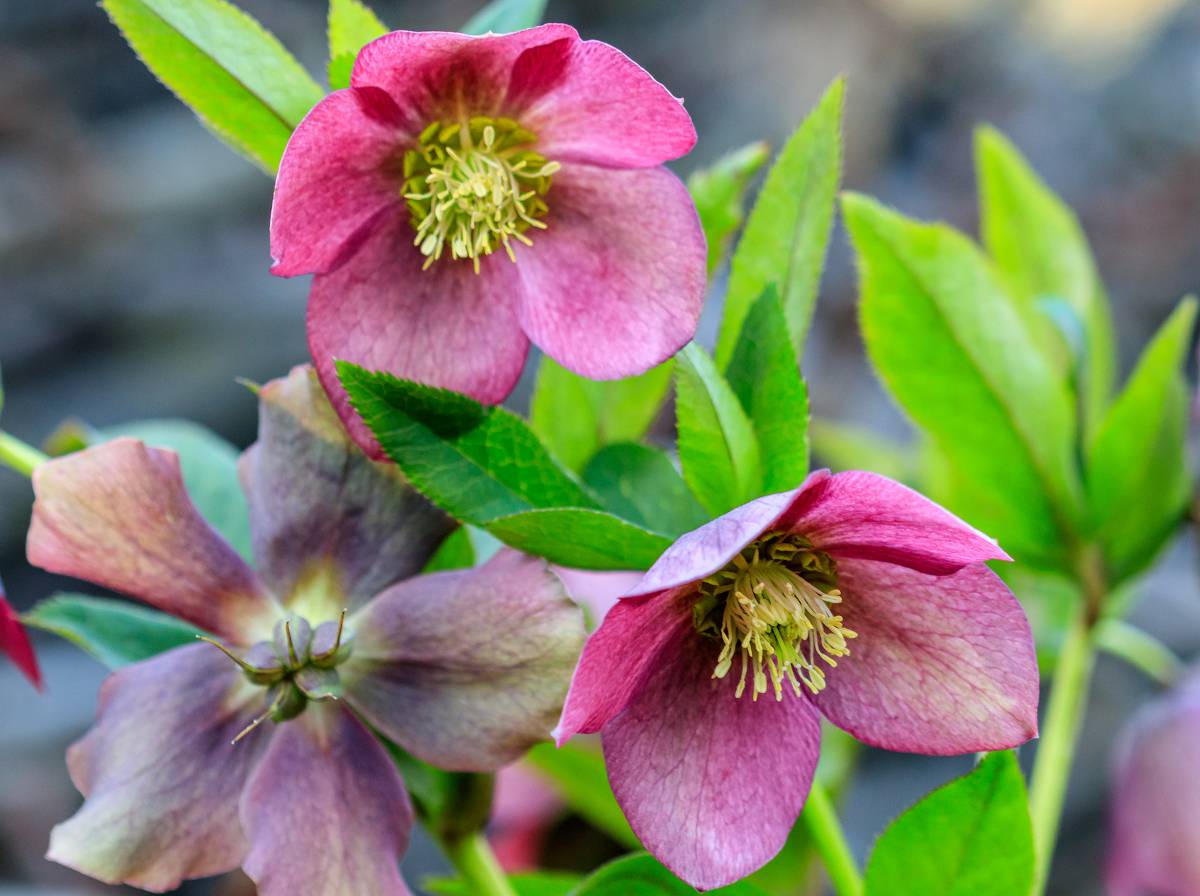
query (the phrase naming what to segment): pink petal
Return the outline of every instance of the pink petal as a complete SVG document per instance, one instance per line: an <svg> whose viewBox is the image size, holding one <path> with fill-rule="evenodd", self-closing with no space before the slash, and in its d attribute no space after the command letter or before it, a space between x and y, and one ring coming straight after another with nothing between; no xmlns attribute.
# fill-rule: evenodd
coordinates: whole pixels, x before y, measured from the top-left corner
<svg viewBox="0 0 1200 896"><path fill-rule="evenodd" d="M683 102L621 51L601 41L564 40L527 49L516 62L509 91L510 114L538 136L537 150L549 159L561 162L578 162L614 168L649 168L684 155L692 149L698 135Z"/></svg>
<svg viewBox="0 0 1200 896"><path fill-rule="evenodd" d="M371 223L389 207L403 207L401 166L405 145L411 140L399 109L386 92L371 87L337 91L317 104L293 132L282 158L276 181L271 213L270 234L273 274L284 276L329 271L349 256L367 235Z"/></svg>
<svg viewBox="0 0 1200 896"><path fill-rule="evenodd" d="M581 615L544 562L506 549L480 568L424 575L387 590L348 622L356 637L353 657L339 669L346 689L346 700L379 730L418 757L446 769L490 772L521 756L534 743L546 739L557 718L584 635Z"/></svg>
<svg viewBox="0 0 1200 896"><path fill-rule="evenodd" d="M671 356L694 336L704 298L706 244L696 211L684 184L666 169L611 170L582 165L565 165L554 177L548 196L547 230L532 234L533 247L518 249L518 268L524 284L517 311L523 328L532 341L562 365L590 379L612 379L639 374Z"/></svg>
<svg viewBox="0 0 1200 896"><path fill-rule="evenodd" d="M17 613L5 599L2 582L0 584L0 653L7 656L38 690L43 690L43 681L38 663L27 633L24 628Z"/></svg>
<svg viewBox="0 0 1200 896"><path fill-rule="evenodd" d="M820 750L819 716L808 701L788 695L783 700L735 698L733 681L711 678L717 659L716 642L703 640L689 626L679 629L674 640L659 652L655 674L649 676L624 711L603 728L602 739L610 782L631 826L650 852L682 879L702 890L730 884L766 864L781 849L807 797Z"/></svg>
<svg viewBox="0 0 1200 896"><path fill-rule="evenodd" d="M518 762L501 769L496 775L492 814L488 826L488 839L502 867L509 873L536 869L542 847L551 826L564 812L565 807L557 792L543 778L524 763Z"/></svg>
<svg viewBox="0 0 1200 896"><path fill-rule="evenodd" d="M181 475L178 456L174 452L149 447L134 439L122 438L38 466L32 477L36 497L27 548L30 563L56 573L72 576L127 594L235 642L249 643L270 632L276 609L256 577L232 547L205 522L188 498Z"/></svg>
<svg viewBox="0 0 1200 896"><path fill-rule="evenodd" d="M335 618L343 608L356 609L391 584L419 573L454 522L419 495L393 465L371 462L353 443L332 408L312 368L303 365L260 389L259 440L241 459L242 480L249 502L257 565L265 581L283 601L293 596L319 575L327 575L325 620ZM309 592L307 608L311 611L312 596Z"/></svg>
<svg viewBox="0 0 1200 896"><path fill-rule="evenodd" d="M1011 559L994 541L909 487L874 473L857 471L829 475L823 472L809 477L786 516L786 524L812 541L814 545L836 556L878 560L937 575L949 574L971 563Z"/></svg>
<svg viewBox="0 0 1200 896"><path fill-rule="evenodd" d="M1036 736L1039 678L1032 633L1022 608L1004 583L984 565L971 565L950 576L934 577L888 563L844 558L838 564L838 580L844 600L838 608L848 628L859 634L850 644L850 653L828 672L828 687L813 699L831 721L867 744L889 750L941 755L1013 748Z"/></svg>
<svg viewBox="0 0 1200 896"><path fill-rule="evenodd" d="M407 848L414 819L402 779L385 749L351 713L337 705L311 704L301 717L279 725L265 754L246 787L241 800L241 818L251 845L243 865L263 896L292 896L309 893L324 896L406 896L410 893L399 873L399 860Z"/></svg>
<svg viewBox="0 0 1200 896"><path fill-rule="evenodd" d="M67 751L72 779L87 799L80 811L52 831L48 858L110 884L126 883L158 893L176 888L182 880L225 872L239 866L248 847L236 814L240 791L270 737L267 728L257 729L234 746L231 741L263 707L259 689L247 689L236 667L212 646L201 644L179 648L114 673L103 685L97 722L87 735Z"/></svg>
<svg viewBox="0 0 1200 896"><path fill-rule="evenodd" d="M425 258L413 244L414 233L406 209L379 221L354 256L337 270L314 277L308 310L308 343L323 385L339 415L360 446L375 459L384 456L377 442L350 405L337 377L334 360L346 360L373 370L384 370L400 377L462 392L486 403L499 403L510 393L522 372L529 344L518 323L514 307L522 289L518 269L502 252L483 258L478 276L469 261L443 258L423 272Z"/></svg>
<svg viewBox="0 0 1200 896"><path fill-rule="evenodd" d="M572 599L586 609L591 629L598 626L623 595L631 591L643 577L643 573L618 571L614 572L584 570L554 566L553 570L563 583Z"/></svg>

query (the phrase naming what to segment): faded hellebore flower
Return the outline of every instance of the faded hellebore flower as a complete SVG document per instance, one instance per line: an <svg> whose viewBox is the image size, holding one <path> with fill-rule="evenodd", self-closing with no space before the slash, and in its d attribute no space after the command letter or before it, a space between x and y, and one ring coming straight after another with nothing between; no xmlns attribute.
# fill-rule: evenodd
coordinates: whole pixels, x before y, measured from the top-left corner
<svg viewBox="0 0 1200 896"><path fill-rule="evenodd" d="M413 817L403 782L374 729L418 757L458 771L492 771L520 755L552 727L583 637L582 618L544 562L505 550L478 569L417 575L451 523L407 485L394 467L370 461L350 442L309 367L262 388L259 441L243 455L240 471L250 510L257 573L202 519L185 492L177 455L123 438L43 465L33 474L36 499L28 549L31 563L123 592L198 625L212 638L119 670L103 685L97 723L68 753L68 769L87 800L76 815L53 830L48 857L104 881L165 892L187 879L243 867L264 896L407 894L398 863L409 837Z"/></svg>
<svg viewBox="0 0 1200 896"><path fill-rule="evenodd" d="M756 499L679 538L609 614L584 648L555 737L560 744L577 734L600 731L611 785L635 832L651 852L691 885L707 889L731 883L763 865L781 848L806 800L818 758L821 715L867 744L892 750L941 755L1010 748L1035 736L1039 679L1030 627L1018 601L983 561L1009 558L992 541L921 495L878 474L821 472L792 491Z"/></svg>
<svg viewBox="0 0 1200 896"><path fill-rule="evenodd" d="M378 458L379 446L352 410L336 378L335 358L470 395L489 404L507 397L520 375L531 342L575 373L602 380L638 374L669 357L694 335L705 290L705 240L686 186L662 164L690 152L697 134L681 102L623 53L599 41L582 41L570 25L549 24L511 34L478 36L433 32L392 32L367 45L358 55L349 87L323 99L296 128L280 163L271 218L272 273L283 276L315 273L308 308L308 341L322 382L360 445Z"/></svg>
<svg viewBox="0 0 1200 896"><path fill-rule="evenodd" d="M27 633L15 611L6 600L2 582L0 584L0 653L8 657L13 663L37 689L41 690L43 684L40 668Z"/></svg>

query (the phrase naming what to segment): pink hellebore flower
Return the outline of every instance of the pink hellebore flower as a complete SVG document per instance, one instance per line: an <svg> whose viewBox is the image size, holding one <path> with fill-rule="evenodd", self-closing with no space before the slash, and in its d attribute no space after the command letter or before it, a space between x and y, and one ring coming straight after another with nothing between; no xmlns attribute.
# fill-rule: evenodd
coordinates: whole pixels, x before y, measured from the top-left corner
<svg viewBox="0 0 1200 896"><path fill-rule="evenodd" d="M637 374L669 357L693 336L705 289L705 240L687 188L662 165L689 152L697 136L682 103L623 53L604 43L584 40L568 25L549 24L506 35L397 31L369 43L358 55L349 87L324 98L296 128L280 163L271 221L272 273L283 276L316 273L309 301L308 340L322 381L358 443L378 458L375 440L351 409L333 367L336 358L499 403L512 390L522 370L530 340L564 366L589 378L608 379Z"/></svg>
<svg viewBox="0 0 1200 896"><path fill-rule="evenodd" d="M37 689L41 691L43 684L40 669L28 636L17 614L6 600L2 583L0 583L0 654L5 654Z"/></svg>
<svg viewBox="0 0 1200 896"><path fill-rule="evenodd" d="M244 454L240 470L250 509L258 574L204 522L185 494L177 455L124 438L43 465L33 474L36 499L28 550L31 563L124 592L211 631L212 643L185 646L116 672L103 686L97 723L68 753L69 772L87 800L79 812L52 833L49 857L101 880L165 892L184 880L243 867L264 896L396 896L409 893L397 868L413 819L403 782L372 727L420 758L457 770L495 770L545 736L557 714L583 634L580 616L544 563L506 550L478 569L416 576L450 523L411 489L393 467L368 461L347 438L310 369L302 368L262 388L259 442Z"/></svg>
<svg viewBox="0 0 1200 896"><path fill-rule="evenodd" d="M1118 745L1115 786L1111 815L1111 839L1107 877L1110 896L1194 896L1200 892L1200 780L1195 759L1200 751L1200 676L1195 675L1173 692L1143 709L1134 719Z"/></svg>
<svg viewBox="0 0 1200 896"><path fill-rule="evenodd" d="M983 561L1008 558L991 540L910 489L874 473L821 471L792 491L756 499L681 537L608 615L584 648L555 737L560 744L578 733L601 731L608 772L616 797L643 843L676 874L698 888L721 887L762 866L781 848L806 799L818 759L821 715L868 744L887 749L940 755L1009 748L1036 736L1038 673L1030 628L1019 603Z"/></svg>

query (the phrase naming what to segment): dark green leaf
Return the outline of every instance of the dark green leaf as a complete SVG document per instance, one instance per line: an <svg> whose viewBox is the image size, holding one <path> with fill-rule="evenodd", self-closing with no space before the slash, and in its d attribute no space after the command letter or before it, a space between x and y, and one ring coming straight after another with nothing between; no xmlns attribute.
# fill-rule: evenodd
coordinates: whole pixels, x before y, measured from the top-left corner
<svg viewBox="0 0 1200 896"><path fill-rule="evenodd" d="M537 745L527 754L526 761L551 783L565 803L575 812L618 842L632 849L641 849L640 842L632 831L613 795L608 782L604 761L598 745L587 741L574 740L559 748L547 743Z"/></svg>
<svg viewBox="0 0 1200 896"><path fill-rule="evenodd" d="M768 174L733 256L723 318L715 355L719 368L727 369L749 308L767 286L774 283L780 290L787 322L787 329L796 357L800 356L815 301L831 228L841 168L841 127L844 83L840 78L831 85L819 103L785 145Z"/></svg>
<svg viewBox="0 0 1200 896"><path fill-rule="evenodd" d="M462 29L464 33L477 35L492 32L499 34L513 32L534 27L541 23L547 0L492 0L466 23Z"/></svg>
<svg viewBox="0 0 1200 896"><path fill-rule="evenodd" d="M351 71L359 50L368 43L386 33L388 29L370 8L358 0L330 0L328 19L328 33L329 53L328 76L329 85L332 90L342 89L349 85Z"/></svg>
<svg viewBox="0 0 1200 896"><path fill-rule="evenodd" d="M618 516L654 531L672 535L681 534L707 522L708 516L692 494L668 456L660 450L635 443L615 443L600 450L590 461L585 471L584 480L600 498L607 509Z"/></svg>
<svg viewBox="0 0 1200 896"><path fill-rule="evenodd" d="M718 267L735 232L741 227L744 218L743 201L745 192L751 180L769 159L769 149L766 143L760 141L739 148L721 157L709 167L695 171L688 179L688 187L697 209L706 238L708 248L707 269L710 276Z"/></svg>
<svg viewBox="0 0 1200 896"><path fill-rule="evenodd" d="M866 869L865 896L1028 896L1033 883L1034 867L1033 837L1023 778L1012 752L991 753L974 771L931 793L902 815L880 836Z"/></svg>
<svg viewBox="0 0 1200 896"><path fill-rule="evenodd" d="M509 875L508 880L517 896L565 896L583 880L579 875L556 872L535 872ZM455 878L427 878L424 882L425 889L439 896L477 896L477 891L472 883Z"/></svg>
<svg viewBox="0 0 1200 896"><path fill-rule="evenodd" d="M697 891L681 881L648 854L641 853L614 860L596 871L575 889L568 896L693 896ZM748 882L744 881L706 892L719 896L764 896L763 891Z"/></svg>
<svg viewBox="0 0 1200 896"><path fill-rule="evenodd" d="M542 556L554 563L573 568L599 570L643 570L648 568L671 543L669 536L650 531L600 510L572 508L548 508L531 510L492 519L485 524L486 530L505 543L524 552Z"/></svg>
<svg viewBox="0 0 1200 896"><path fill-rule="evenodd" d="M26 625L54 633L78 645L111 670L152 657L165 651L195 642L200 630L174 617L158 611L113 599L92 597L75 594L60 594L38 604L21 619Z"/></svg>

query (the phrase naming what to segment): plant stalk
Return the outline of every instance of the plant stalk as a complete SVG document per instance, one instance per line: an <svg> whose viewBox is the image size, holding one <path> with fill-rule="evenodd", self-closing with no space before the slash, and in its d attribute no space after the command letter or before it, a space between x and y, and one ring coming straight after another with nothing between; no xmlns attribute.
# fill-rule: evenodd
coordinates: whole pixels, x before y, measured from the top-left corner
<svg viewBox="0 0 1200 896"><path fill-rule="evenodd" d="M825 869L838 896L862 896L863 884L861 876L830 797L822 784L814 782L800 819L807 829L822 859Z"/></svg>
<svg viewBox="0 0 1200 896"><path fill-rule="evenodd" d="M7 433L0 431L0 463L28 477L37 466L49 459L44 453Z"/></svg>
<svg viewBox="0 0 1200 896"><path fill-rule="evenodd" d="M470 891L479 896L518 896L512 886L482 832L476 832L460 838L445 842L444 847L448 857L460 875L470 886Z"/></svg>

